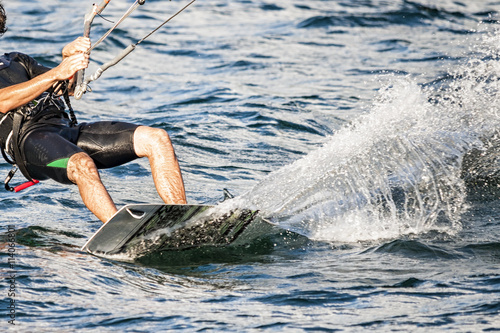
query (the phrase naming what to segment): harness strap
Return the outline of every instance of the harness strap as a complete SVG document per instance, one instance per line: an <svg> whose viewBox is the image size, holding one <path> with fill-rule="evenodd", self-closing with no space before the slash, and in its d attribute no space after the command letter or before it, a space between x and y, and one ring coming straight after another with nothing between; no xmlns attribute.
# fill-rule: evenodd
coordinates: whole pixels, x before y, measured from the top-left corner
<svg viewBox="0 0 500 333"><path fill-rule="evenodd" d="M68 89L67 88L63 95L67 108L68 106L69 115L71 122L71 126L73 126L77 124L78 122L75 114L70 101Z"/></svg>
<svg viewBox="0 0 500 333"><path fill-rule="evenodd" d="M53 89L54 92L63 91L62 95L64 99L64 101L68 109L69 116L71 121L71 126L75 126L78 122L70 101L69 94L69 84L68 80L64 80L66 81L60 81L57 86Z"/></svg>
<svg viewBox="0 0 500 333"><path fill-rule="evenodd" d="M16 164L21 172L29 181L33 181L33 180L29 173L27 169L19 146L20 144L19 137L21 130L22 123L24 119L24 115L20 112L16 111L13 116L13 124L12 128L13 132L12 136L13 144L12 143L14 158Z"/></svg>

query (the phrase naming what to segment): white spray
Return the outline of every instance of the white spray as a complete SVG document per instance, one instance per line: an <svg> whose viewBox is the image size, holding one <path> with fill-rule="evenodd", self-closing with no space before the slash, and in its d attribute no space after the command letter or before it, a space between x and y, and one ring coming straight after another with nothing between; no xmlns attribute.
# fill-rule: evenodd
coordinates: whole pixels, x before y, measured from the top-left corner
<svg viewBox="0 0 500 333"><path fill-rule="evenodd" d="M384 77L387 82L380 91L368 114L360 117L350 126L339 131L321 148L309 154L304 158L273 173L244 195L236 199L233 204L260 209L265 216L286 228L315 239L347 242L397 237L402 234L427 232L435 229L451 233L460 229L460 217L466 209L464 181L460 178L462 158L466 152L482 146L481 138L489 137L500 124L498 103L500 87L500 63L498 59L498 37L494 34L484 37L484 51L446 77L424 86L420 85L412 78Z"/></svg>

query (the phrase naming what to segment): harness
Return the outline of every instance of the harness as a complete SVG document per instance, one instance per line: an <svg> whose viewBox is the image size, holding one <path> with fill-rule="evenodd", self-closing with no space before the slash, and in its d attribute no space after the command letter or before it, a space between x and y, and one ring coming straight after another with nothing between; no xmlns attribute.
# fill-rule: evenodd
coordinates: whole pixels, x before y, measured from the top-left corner
<svg viewBox="0 0 500 333"><path fill-rule="evenodd" d="M67 82L62 82L52 90L57 91L64 89L63 96L69 111L69 117L65 110L65 104L58 95L52 92L45 92L38 98L21 107L6 114L2 120L3 121L8 117L12 117L12 129L7 138L0 148L3 157L7 162L13 166L9 172L4 182L6 190L14 192L20 191L39 182L31 177L26 167L25 156L21 149L23 141L27 134L36 129L41 128L49 124L57 123L57 119L65 118L70 120L70 127L77 124L76 117L69 101ZM19 169L28 182L12 188L9 183L14 176Z"/></svg>

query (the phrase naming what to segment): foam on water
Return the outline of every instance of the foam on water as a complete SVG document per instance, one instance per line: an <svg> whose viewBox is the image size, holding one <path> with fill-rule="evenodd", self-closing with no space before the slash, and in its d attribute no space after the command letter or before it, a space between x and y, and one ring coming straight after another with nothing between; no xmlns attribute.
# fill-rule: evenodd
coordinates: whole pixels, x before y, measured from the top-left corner
<svg viewBox="0 0 500 333"><path fill-rule="evenodd" d="M315 239L347 242L397 237L402 234L426 232L433 229L455 234L460 228L460 217L466 211L464 182L461 177L462 157L473 148L482 148L482 139L490 137L499 123L498 110L500 66L498 62L498 37L495 33L484 35L480 52L470 56L460 67L448 71L445 76L427 84L418 84L418 78L389 76L379 78L383 85L367 113L348 126L339 131L321 148L301 159L273 173L246 194L237 199L240 204L260 209L267 217L284 227Z"/></svg>

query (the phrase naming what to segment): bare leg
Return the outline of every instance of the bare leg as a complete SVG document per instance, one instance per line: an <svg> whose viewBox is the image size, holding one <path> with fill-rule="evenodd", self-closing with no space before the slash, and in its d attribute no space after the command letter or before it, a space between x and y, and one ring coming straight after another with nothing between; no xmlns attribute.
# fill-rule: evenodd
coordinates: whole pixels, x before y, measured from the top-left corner
<svg viewBox="0 0 500 333"><path fill-rule="evenodd" d="M161 129L154 128L143 126L139 126L134 133L134 147L136 154L140 157L147 157L149 160L154 181L157 191L162 199L167 204L186 204L186 199L184 185L180 168L171 142L167 132Z"/></svg>
<svg viewBox="0 0 500 333"><path fill-rule="evenodd" d="M116 207L103 184L102 183L96 166L93 160L87 154L82 152L74 155L69 159L67 167L68 178L78 186L80 194L84 203L90 211L96 215L105 224L117 211Z"/></svg>

